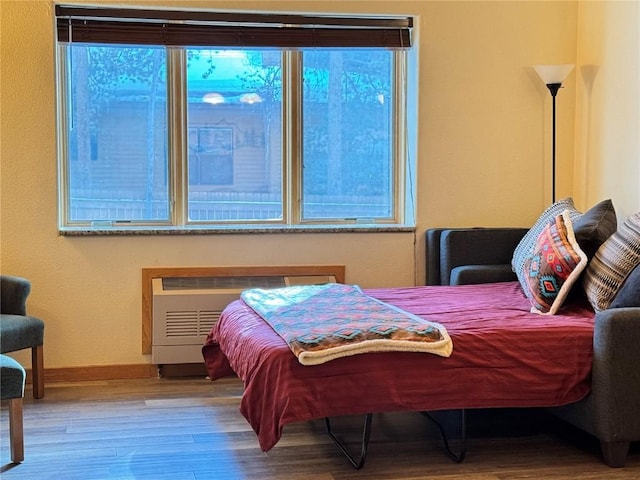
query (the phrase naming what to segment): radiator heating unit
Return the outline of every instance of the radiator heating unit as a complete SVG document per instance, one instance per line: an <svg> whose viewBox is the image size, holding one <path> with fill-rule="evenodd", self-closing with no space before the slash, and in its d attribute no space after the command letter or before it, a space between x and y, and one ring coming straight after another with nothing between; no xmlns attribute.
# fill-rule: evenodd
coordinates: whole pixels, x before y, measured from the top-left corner
<svg viewBox="0 0 640 480"><path fill-rule="evenodd" d="M203 363L201 349L208 333L218 320L224 308L233 301L239 298L242 291L249 288L275 288L294 285L302 285L334 283L336 277L329 275L306 275L302 276L230 276L208 277L165 277L152 279L152 363L158 365Z"/></svg>

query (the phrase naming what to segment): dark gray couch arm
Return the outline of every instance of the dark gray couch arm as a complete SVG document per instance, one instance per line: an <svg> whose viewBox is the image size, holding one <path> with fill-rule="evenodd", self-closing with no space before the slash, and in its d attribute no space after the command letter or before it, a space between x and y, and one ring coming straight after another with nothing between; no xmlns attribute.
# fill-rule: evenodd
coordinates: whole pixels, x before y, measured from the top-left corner
<svg viewBox="0 0 640 480"><path fill-rule="evenodd" d="M484 283L506 281L512 281L516 279L515 275L511 270L510 263L516 246L527 231L526 228L497 228L488 228L431 229L426 232L427 252L426 285L456 285L472 283Z"/></svg>
<svg viewBox="0 0 640 480"><path fill-rule="evenodd" d="M600 442L604 461L609 467L624 467L630 442L640 441L640 371L638 367L640 360L640 307L611 309L599 312L595 315L593 367L592 376L592 390L583 400L566 406L549 409L552 413L575 426L597 437Z"/></svg>
<svg viewBox="0 0 640 480"><path fill-rule="evenodd" d="M598 312L595 319L593 372L592 384L594 433L601 441L606 462L611 466L623 466L630 441L640 441L640 308L618 308Z"/></svg>
<svg viewBox="0 0 640 480"><path fill-rule="evenodd" d="M449 285L463 285L483 283L489 283L513 281L518 279L513 271L510 264L500 264L496 265L468 265L455 267L451 271Z"/></svg>

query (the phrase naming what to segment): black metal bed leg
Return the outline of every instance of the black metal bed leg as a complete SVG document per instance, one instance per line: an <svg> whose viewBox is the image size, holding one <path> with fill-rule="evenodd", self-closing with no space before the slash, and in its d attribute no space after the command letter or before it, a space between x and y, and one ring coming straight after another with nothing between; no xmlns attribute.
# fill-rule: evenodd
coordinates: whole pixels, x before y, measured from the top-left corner
<svg viewBox="0 0 640 480"><path fill-rule="evenodd" d="M466 453L467 440L466 427L466 410L461 408L461 423L460 446L460 452L456 454L450 447L447 436L442 425L432 415L427 412L420 412L433 422L438 427L444 444L444 451L455 463L460 463L464 460Z"/></svg>
<svg viewBox="0 0 640 480"><path fill-rule="evenodd" d="M366 459L368 445L370 436L371 429L372 413L367 413L365 417L364 428L363 428L361 448L360 458L356 459L347 449L345 445L334 435L331 429L330 419L325 416L325 421L326 429L328 434L344 455L349 461L355 469L359 470L364 466Z"/></svg>

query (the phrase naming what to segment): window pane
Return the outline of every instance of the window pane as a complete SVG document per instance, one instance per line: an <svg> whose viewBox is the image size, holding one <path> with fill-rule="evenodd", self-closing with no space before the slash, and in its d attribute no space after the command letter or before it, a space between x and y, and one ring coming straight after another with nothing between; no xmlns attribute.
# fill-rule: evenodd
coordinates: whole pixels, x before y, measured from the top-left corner
<svg viewBox="0 0 640 480"><path fill-rule="evenodd" d="M393 218L393 162L391 128L391 96L393 53L386 50L342 50L311 50L303 52L303 162L304 166L303 185L303 216L304 220L357 218L366 219Z"/></svg>
<svg viewBox="0 0 640 480"><path fill-rule="evenodd" d="M164 49L75 45L67 49L67 114L68 220L73 222L98 220L119 221L169 221L169 211L166 110L166 58Z"/></svg>
<svg viewBox="0 0 640 480"><path fill-rule="evenodd" d="M278 220L283 219L281 124L281 54L277 51L264 51L200 49L187 50L188 142L188 215L190 221L227 221Z"/></svg>

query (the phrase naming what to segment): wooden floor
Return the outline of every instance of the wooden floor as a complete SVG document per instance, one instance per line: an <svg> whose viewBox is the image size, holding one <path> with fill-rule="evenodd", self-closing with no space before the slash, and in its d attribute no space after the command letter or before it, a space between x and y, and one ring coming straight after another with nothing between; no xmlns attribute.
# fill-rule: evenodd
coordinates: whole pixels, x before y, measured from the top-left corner
<svg viewBox="0 0 640 480"><path fill-rule="evenodd" d="M148 480L217 479L279 479L298 480L396 479L407 480L430 479L503 480L640 479L640 447L634 443L625 469L610 469L601 463L597 443L591 438L555 422L544 412L500 411L489 417L486 413L470 412L468 453L465 462L456 465L443 454L437 431L427 419L418 413L378 414L374 416L371 441L366 465L359 472L350 466L325 433L323 421L304 422L286 427L281 441L267 454L260 451L255 435L238 411L242 386L235 377L213 383L203 378L147 379L46 385L46 399L33 401L29 388L25 396L25 462L14 466L9 461L7 410L4 405L0 414L2 438L1 453L1 479L57 480L128 479ZM360 435L360 418L339 418L334 422L335 431L357 449Z"/></svg>

